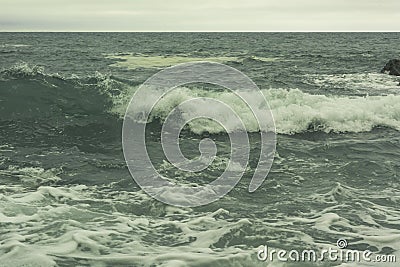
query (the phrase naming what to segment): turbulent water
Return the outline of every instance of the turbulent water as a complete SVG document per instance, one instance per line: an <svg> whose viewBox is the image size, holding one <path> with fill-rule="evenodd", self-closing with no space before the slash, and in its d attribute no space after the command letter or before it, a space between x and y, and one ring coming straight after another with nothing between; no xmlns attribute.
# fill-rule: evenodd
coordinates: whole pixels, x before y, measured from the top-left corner
<svg viewBox="0 0 400 267"><path fill-rule="evenodd" d="M288 266L376 266L377 262L347 263L336 261L309 263L262 262L257 259L257 251L266 244L270 248L291 250L335 248L338 238L346 238L349 250L371 250L375 254L394 254L400 261L400 160L400 78L378 73L387 61L400 55L400 34L396 33L0 33L0 266ZM175 180L199 184L207 183L223 171L230 156L229 138L220 126L199 120L190 122L182 134L182 152L190 158L198 156L197 144L204 136L214 139L220 151L210 168L200 173L186 173L177 169L166 160L160 148L160 127L171 109L183 101L198 96L209 97L229 103L234 110L248 118L245 122L251 142L251 160L241 181L227 196L211 204L195 208L177 208L160 203L143 192L130 176L122 153L121 130L125 110L130 99L140 84L163 68L177 64L200 60L223 63L242 71L260 87L271 108L276 124L277 148L271 172L261 187L252 194L246 190L257 163L260 141L257 127L245 105L229 91L202 84L193 84L175 89L156 106L147 127L149 132L147 143L153 161L159 171Z"/></svg>

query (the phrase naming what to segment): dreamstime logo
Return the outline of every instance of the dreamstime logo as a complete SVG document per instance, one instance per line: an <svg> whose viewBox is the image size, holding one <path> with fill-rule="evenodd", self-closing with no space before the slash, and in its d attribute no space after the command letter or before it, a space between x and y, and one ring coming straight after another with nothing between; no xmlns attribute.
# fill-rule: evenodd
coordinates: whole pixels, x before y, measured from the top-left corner
<svg viewBox="0 0 400 267"><path fill-rule="evenodd" d="M328 261L333 262L363 262L386 263L396 263L397 259L395 255L378 254L374 255L370 250L354 250L346 249L348 244L346 239L340 238L336 243L337 248L330 247L322 249L320 251L312 249L295 250L295 249L289 251L284 249L271 249L266 245L260 247L257 252L257 257L259 261L267 261L274 262L272 261L289 262L324 262Z"/></svg>
<svg viewBox="0 0 400 267"><path fill-rule="evenodd" d="M232 103L226 103L220 100L207 97L198 97L183 101L173 108L163 122L161 133L161 143L165 156L174 167L187 172L199 172L206 169L214 160L217 152L217 147L212 139L206 138L200 141L199 145L200 157L195 159L187 159L180 150L179 141L180 133L185 125L196 119L206 119L214 121L224 128L230 139L231 148L230 159L224 172L217 178L208 184L196 187L174 183L161 175L153 165L146 148L146 123L149 122L150 114L159 101L170 92L180 86L196 83L206 83L220 86L229 90L243 101L257 123L260 136L260 152L258 163L249 186L249 192L254 192L262 183L269 173L273 160L276 144L275 125L269 106L260 90L251 79L236 69L223 64L208 62L192 62L178 65L162 70L150 78L137 89L128 106L125 114L122 133L123 151L130 173L138 185L149 195L162 202L175 206L192 207L208 204L220 198L229 192L239 181L243 175L249 162L250 148L247 130L241 114L239 114L231 107Z"/></svg>

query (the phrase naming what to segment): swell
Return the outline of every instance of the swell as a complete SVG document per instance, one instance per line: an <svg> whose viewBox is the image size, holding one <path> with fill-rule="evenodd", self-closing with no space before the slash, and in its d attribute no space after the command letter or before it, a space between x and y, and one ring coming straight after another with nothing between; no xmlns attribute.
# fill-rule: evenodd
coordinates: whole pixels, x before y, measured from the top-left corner
<svg viewBox="0 0 400 267"><path fill-rule="evenodd" d="M69 77L64 77L58 74L45 73L43 68L22 63L11 67L0 72L0 96L2 106L0 110L0 127L1 139L7 142L20 143L43 143L56 145L71 141L75 142L79 138L83 144L87 140L97 139L100 135L102 140L111 138L110 134L114 136L118 128L119 118L109 111L113 104L112 97L119 94L124 84L106 75L96 73L92 76L84 77L73 76Z"/></svg>

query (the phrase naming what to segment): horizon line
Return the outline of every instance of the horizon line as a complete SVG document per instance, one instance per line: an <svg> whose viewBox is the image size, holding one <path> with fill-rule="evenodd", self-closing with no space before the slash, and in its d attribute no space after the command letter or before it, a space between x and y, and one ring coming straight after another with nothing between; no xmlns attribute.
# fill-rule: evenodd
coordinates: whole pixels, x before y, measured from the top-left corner
<svg viewBox="0 0 400 267"><path fill-rule="evenodd" d="M52 33L400 33L400 30L396 31L397 30L270 30L262 31L252 30L246 31L238 30L240 31L228 30L172 30L159 31L157 30L134 30L130 31L126 30L0 30L0 33L45 33L43 32Z"/></svg>

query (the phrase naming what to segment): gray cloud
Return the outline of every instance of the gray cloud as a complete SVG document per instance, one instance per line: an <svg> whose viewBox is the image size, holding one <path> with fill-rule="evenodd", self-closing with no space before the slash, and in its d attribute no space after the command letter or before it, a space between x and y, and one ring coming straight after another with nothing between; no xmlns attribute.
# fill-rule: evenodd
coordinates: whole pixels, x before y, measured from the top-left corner
<svg viewBox="0 0 400 267"><path fill-rule="evenodd" d="M205 0L196 2L185 0L117 0L113 1L91 0L0 0L1 5L0 16L0 31L37 30L66 31L333 31L399 31L398 22L400 18L400 2L396 0L379 1L375 0L282 0L276 1L256 0L250 1L228 0Z"/></svg>

